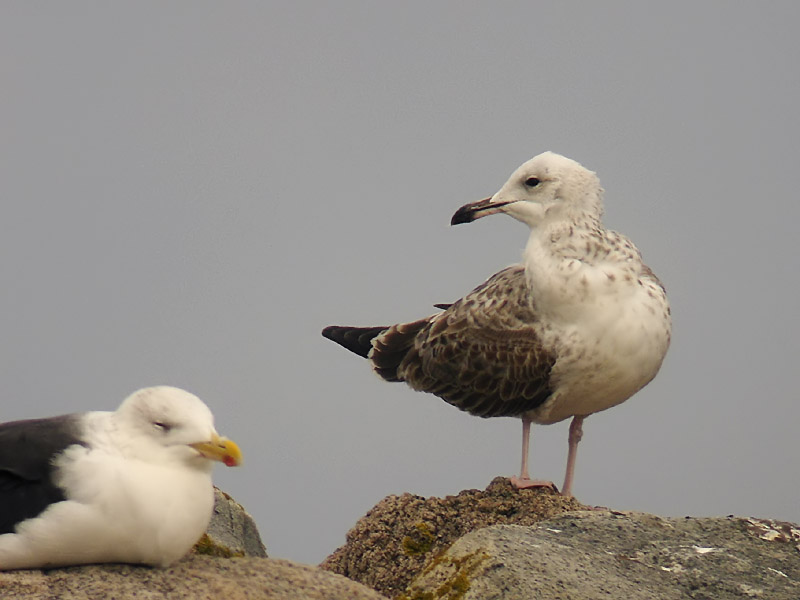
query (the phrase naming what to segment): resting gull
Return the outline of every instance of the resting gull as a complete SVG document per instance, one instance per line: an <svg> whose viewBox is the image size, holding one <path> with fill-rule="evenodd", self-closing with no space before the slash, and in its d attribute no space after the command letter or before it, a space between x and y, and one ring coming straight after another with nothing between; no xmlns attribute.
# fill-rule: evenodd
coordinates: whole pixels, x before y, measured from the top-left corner
<svg viewBox="0 0 800 600"><path fill-rule="evenodd" d="M142 389L129 396L115 412L91 412L0 424L0 570L50 567L91 563L120 562L167 566L184 556L207 528L214 505L211 471L214 460L233 467L241 462L241 452L235 443L217 435L210 410L198 397L178 388L161 386Z"/></svg>
<svg viewBox="0 0 800 600"><path fill-rule="evenodd" d="M566 474L562 494L572 496L575 461L585 417L622 403L651 381L659 370L670 343L671 327L670 309L663 284L642 261L640 253L628 238L602 226L602 189L596 175L573 160L548 151L522 164L494 196L459 208L450 224L467 223L495 213L504 213L528 225L531 231L521 263L502 270L454 304L436 305L444 311L413 322L377 327L326 327L322 335L369 360L375 372L386 381L404 381L414 389L433 393L461 410L482 417L520 417L523 425L521 474L511 480L519 488L553 484L528 477L528 451L531 423L552 424L571 417Z"/></svg>

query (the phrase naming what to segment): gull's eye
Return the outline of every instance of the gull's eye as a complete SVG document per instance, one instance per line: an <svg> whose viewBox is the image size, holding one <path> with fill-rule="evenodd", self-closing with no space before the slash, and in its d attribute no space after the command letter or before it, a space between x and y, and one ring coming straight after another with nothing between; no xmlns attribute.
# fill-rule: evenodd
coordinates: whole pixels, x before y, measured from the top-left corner
<svg viewBox="0 0 800 600"><path fill-rule="evenodd" d="M162 422L153 422L153 425L156 430L165 433L167 433L171 430L172 426L166 423Z"/></svg>
<svg viewBox="0 0 800 600"><path fill-rule="evenodd" d="M539 178L532 177L530 178L529 178L525 181L525 185L529 187L533 187L537 186L540 182Z"/></svg>

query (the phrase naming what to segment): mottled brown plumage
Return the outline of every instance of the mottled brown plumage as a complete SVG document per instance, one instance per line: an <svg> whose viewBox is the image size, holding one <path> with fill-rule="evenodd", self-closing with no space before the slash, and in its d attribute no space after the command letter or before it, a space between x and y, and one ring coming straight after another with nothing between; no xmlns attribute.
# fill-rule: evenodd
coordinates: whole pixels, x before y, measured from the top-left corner
<svg viewBox="0 0 800 600"><path fill-rule="evenodd" d="M366 328L331 326L322 331L324 336L369 359L376 373L389 382L405 381L415 390L433 393L458 408L479 417L518 416L541 405L550 395L549 376L556 357L541 346L538 333L538 321L522 266L516 265L503 270L442 312L421 320L379 328Z"/></svg>

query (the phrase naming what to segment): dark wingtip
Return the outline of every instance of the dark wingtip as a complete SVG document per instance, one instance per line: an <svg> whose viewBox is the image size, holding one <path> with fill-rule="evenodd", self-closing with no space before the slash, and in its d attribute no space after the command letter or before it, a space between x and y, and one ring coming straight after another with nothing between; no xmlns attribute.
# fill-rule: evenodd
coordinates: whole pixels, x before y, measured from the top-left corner
<svg viewBox="0 0 800 600"><path fill-rule="evenodd" d="M385 327L371 327L329 326L322 329L322 335L326 338L331 340L360 356L367 358L372 346L371 340L387 328Z"/></svg>

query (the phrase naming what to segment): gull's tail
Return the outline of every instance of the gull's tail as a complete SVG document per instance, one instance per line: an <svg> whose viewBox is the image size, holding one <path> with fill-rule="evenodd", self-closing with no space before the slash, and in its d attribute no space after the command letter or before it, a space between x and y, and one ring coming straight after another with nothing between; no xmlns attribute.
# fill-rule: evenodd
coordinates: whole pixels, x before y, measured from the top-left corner
<svg viewBox="0 0 800 600"><path fill-rule="evenodd" d="M364 358L368 358L369 353L372 348L372 340L384 331L389 327L362 327L340 326L328 326L321 331L323 336L339 344L354 353Z"/></svg>
<svg viewBox="0 0 800 600"><path fill-rule="evenodd" d="M329 326L322 331L323 336L339 344L352 352L370 360L376 373L387 381L405 381L399 372L401 365L410 351L415 354L414 346L417 335L429 322L428 318L417 321L389 326L371 327Z"/></svg>

